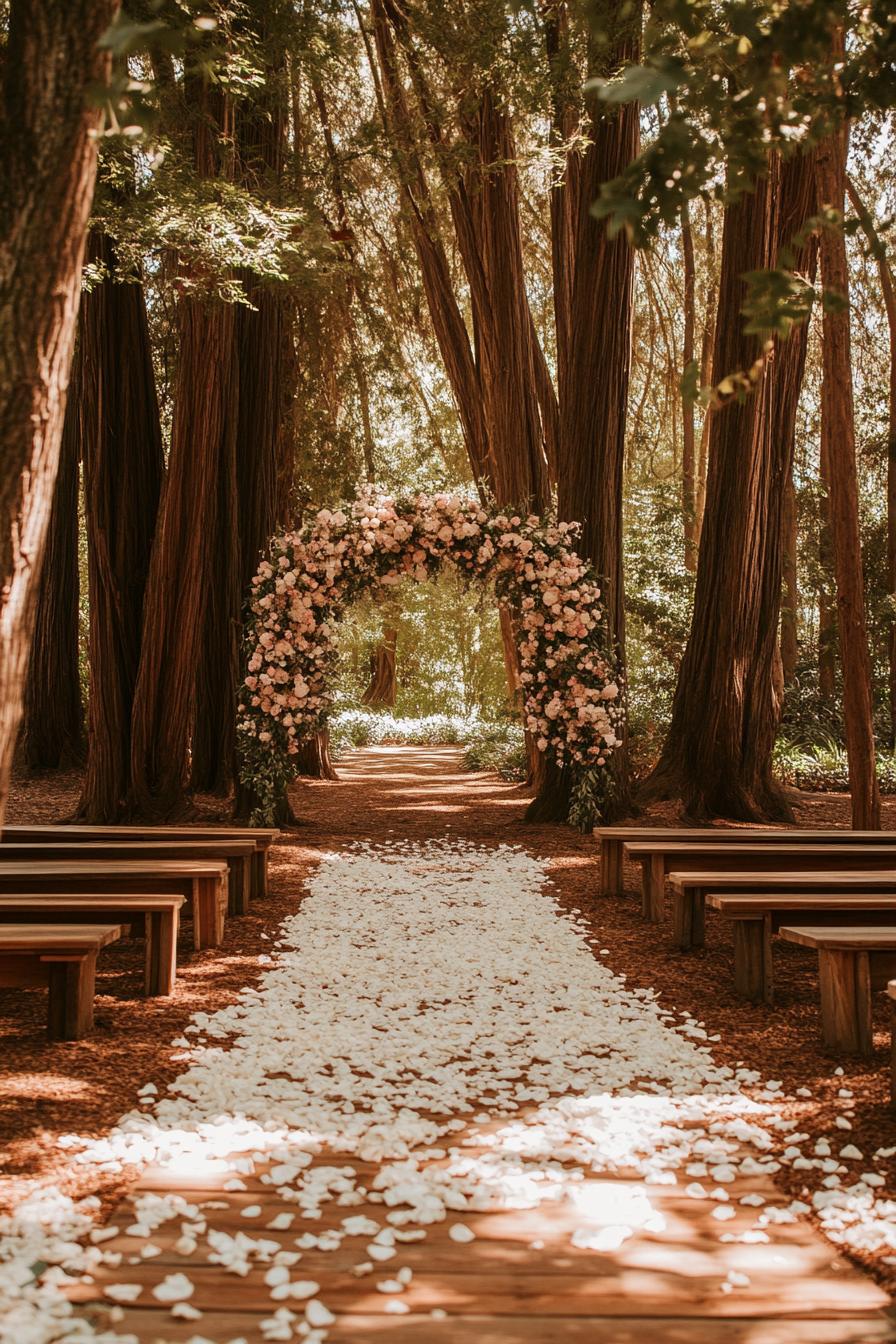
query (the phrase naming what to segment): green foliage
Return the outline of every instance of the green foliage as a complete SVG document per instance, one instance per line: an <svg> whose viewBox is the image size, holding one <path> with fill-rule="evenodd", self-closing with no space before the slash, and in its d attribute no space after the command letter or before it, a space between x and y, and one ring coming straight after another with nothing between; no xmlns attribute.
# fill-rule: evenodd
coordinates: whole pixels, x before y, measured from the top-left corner
<svg viewBox="0 0 896 1344"><path fill-rule="evenodd" d="M472 771L493 770L508 782L523 782L527 778L528 760L523 732L518 723L502 722L490 724L480 721L467 736L464 757L465 767Z"/></svg>
<svg viewBox="0 0 896 1344"><path fill-rule="evenodd" d="M873 3L857 11L842 0L801 0L797 2L733 0L719 6L712 0L661 0L651 6L644 32L642 64L603 85L598 95L608 102L656 100L674 94L675 108L631 165L605 187L594 213L608 221L612 233L624 228L639 246L658 238L660 226L675 223L685 202L704 192L735 199L764 171L770 149L796 153L840 124L858 108L885 110L892 107L896 90L891 73L895 54L893 17L886 3ZM839 60L832 47L832 35L841 27L849 33L846 56Z"/></svg>
<svg viewBox="0 0 896 1344"><path fill-rule="evenodd" d="M848 762L845 749L837 740L821 741L810 748L783 739L775 746L775 771L784 783L805 791L820 792L849 792ZM877 774L882 794L896 794L896 755L892 752L880 752L877 757Z"/></svg>

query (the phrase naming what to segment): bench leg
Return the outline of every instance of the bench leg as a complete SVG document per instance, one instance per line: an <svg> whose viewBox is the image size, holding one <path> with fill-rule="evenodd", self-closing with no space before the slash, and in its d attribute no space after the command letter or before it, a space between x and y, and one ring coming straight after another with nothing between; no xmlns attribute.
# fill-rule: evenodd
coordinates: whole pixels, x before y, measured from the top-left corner
<svg viewBox="0 0 896 1344"><path fill-rule="evenodd" d="M252 896L262 898L268 896L268 862L267 849L258 849L252 859Z"/></svg>
<svg viewBox="0 0 896 1344"><path fill-rule="evenodd" d="M605 839L600 841L600 881L599 894L603 896L618 896L623 894L622 873L622 864L623 848L621 840L611 839Z"/></svg>
<svg viewBox="0 0 896 1344"><path fill-rule="evenodd" d="M896 1108L896 1000L890 1000L891 1052L890 1087L890 1106Z"/></svg>
<svg viewBox="0 0 896 1344"><path fill-rule="evenodd" d="M239 916L248 913L249 905L251 870L251 861L248 857L231 860L228 874L229 896L228 913L235 916Z"/></svg>
<svg viewBox="0 0 896 1344"><path fill-rule="evenodd" d="M94 1006L96 953L82 957L48 962L49 1003L48 1008L48 1037L53 1040L78 1040L91 1031L94 1024Z"/></svg>
<svg viewBox="0 0 896 1344"><path fill-rule="evenodd" d="M866 1056L872 1054L872 1013L869 957L867 953L844 950L819 949L819 975L821 999L822 1032L825 1044L832 1049Z"/></svg>
<svg viewBox="0 0 896 1344"><path fill-rule="evenodd" d="M198 949L219 945L223 936L224 916L228 898L226 889L222 895L219 880L210 878L197 878L193 885L193 907L194 945Z"/></svg>
<svg viewBox="0 0 896 1344"><path fill-rule="evenodd" d="M159 911L149 913L146 918L146 952L144 986L147 996L166 996L172 993L176 977L176 952L178 917L176 911Z"/></svg>
<svg viewBox="0 0 896 1344"><path fill-rule="evenodd" d="M741 996L755 1002L771 1003L773 999L773 985L770 926L764 917L757 919L737 919L733 921L734 967L734 990Z"/></svg>
<svg viewBox="0 0 896 1344"><path fill-rule="evenodd" d="M686 951L703 946L705 941L705 911L704 894L702 890L689 888L684 891L673 890L672 901L674 941L679 950Z"/></svg>
<svg viewBox="0 0 896 1344"><path fill-rule="evenodd" d="M642 861L642 912L645 918L654 923L659 923L663 921L665 910L665 862L663 854L655 854Z"/></svg>

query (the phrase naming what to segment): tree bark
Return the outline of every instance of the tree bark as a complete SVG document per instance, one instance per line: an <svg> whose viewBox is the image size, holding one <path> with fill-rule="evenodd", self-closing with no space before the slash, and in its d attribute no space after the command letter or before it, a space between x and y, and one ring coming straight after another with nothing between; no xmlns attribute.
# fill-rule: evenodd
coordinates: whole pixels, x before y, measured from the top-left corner
<svg viewBox="0 0 896 1344"><path fill-rule="evenodd" d="M396 627L387 625L383 630L382 638L371 655L371 674L370 681L362 697L362 704L370 707L391 708L395 705L397 685L396 678L396 651L398 632Z"/></svg>
<svg viewBox="0 0 896 1344"><path fill-rule="evenodd" d="M307 778L318 778L333 781L339 779L330 755L329 731L325 728L312 736L303 740L296 758L297 771L300 776Z"/></svg>
<svg viewBox="0 0 896 1344"><path fill-rule="evenodd" d="M147 585L141 657L134 697L131 758L132 807L137 813L160 823L188 812L189 749L197 686L197 669L208 641L209 600L213 596L215 617L225 621L221 639L228 653L228 664L211 668L206 659L199 670L202 676L232 676L236 657L236 636L221 613L225 598L232 602L238 590L237 560L232 543L217 554L213 543L232 516L230 505L235 493L234 439L236 430L235 317L232 305L191 297L181 300L178 378L170 454Z"/></svg>
<svg viewBox="0 0 896 1344"><path fill-rule="evenodd" d="M782 524L784 550L782 576L782 601L780 635L781 670L785 689L793 682L798 660L798 633L797 628L798 580L797 544L798 538L795 489L792 467L784 483L784 503Z"/></svg>
<svg viewBox="0 0 896 1344"><path fill-rule="evenodd" d="M205 601L201 652L196 671L196 695L192 742L192 785L199 790L227 795L237 774L235 720L244 603L262 553L272 533L278 511L278 484L281 478L282 429L286 413L285 372L291 339L287 310L282 296L244 271L240 277L250 306L238 305L232 315L232 350L220 349L228 368L221 373L223 391L229 406L223 421L224 436L217 450L219 472L213 524L214 543L206 553ZM277 63L268 66L268 83L253 101L241 100L232 110L236 163L234 169L247 183L275 185L282 170L285 135L285 112ZM221 168L210 155L199 169L209 175ZM259 19L259 38L264 38L264 16Z"/></svg>
<svg viewBox="0 0 896 1344"><path fill-rule="evenodd" d="M876 774L871 667L866 621L859 519L849 306L849 275L845 234L828 226L822 233L819 246L824 295L838 297L844 307L825 304L823 315L822 445L830 469L829 498L837 594L837 612L843 687L844 732L848 757L853 826L858 829L878 829L881 824L879 788ZM818 148L818 194L821 205L843 212L845 195L848 130L828 137Z"/></svg>
<svg viewBox="0 0 896 1344"><path fill-rule="evenodd" d="M676 690L671 726L659 763L643 790L646 797L681 795L688 814L701 818L724 816L744 820L788 819L791 813L783 793L772 777L771 759L779 713L775 687L781 586L784 487L791 461L798 381L787 375L776 381L775 359L798 365L795 352L779 345L772 359L761 360L762 342L743 331L744 274L774 265L779 251L781 222L800 212L791 199L803 177L787 174L779 186L775 162L752 193L726 208L713 369L714 384L736 370L752 369L755 385L750 394L715 410L711 416L706 509L698 564L693 623Z"/></svg>
<svg viewBox="0 0 896 1344"><path fill-rule="evenodd" d="M90 238L88 257L105 268L110 275L83 297L80 318L80 365L82 372L80 439L84 476L90 618L89 631L90 694L88 715L89 753L78 813L88 823L113 824L126 816L130 786L131 720L140 653L144 598L164 469L161 426L143 288L137 277L119 277L114 243L107 235L95 231Z"/></svg>
<svg viewBox="0 0 896 1344"><path fill-rule="evenodd" d="M113 0L13 0L9 6L0 95L7 132L0 153L0 197L4 204L0 233L0 441L3 445L0 485L0 821L2 825L23 702L23 691L37 606L38 584L58 465L69 373L74 343L86 229L96 178L98 107L89 102L88 90L107 79L109 59L96 45L118 9Z"/></svg>
<svg viewBox="0 0 896 1344"><path fill-rule="evenodd" d="M851 180L847 176L846 185L849 198L860 219L869 244L876 260L887 321L889 342L887 472L887 588L892 601L896 601L896 282L882 241L868 211ZM896 744L896 615L891 619L888 643L888 660L889 744L891 748Z"/></svg>
<svg viewBox="0 0 896 1344"><path fill-rule="evenodd" d="M551 186L551 216L559 423L557 451L557 504L559 517L582 524L577 548L601 576L608 654L624 666L625 646L622 546L622 490L631 352L633 249L622 233L611 241L604 225L590 213L604 183L621 173L638 152L640 111L636 103L611 111L592 94L583 100L588 142L583 151L578 145L566 153L563 177ZM554 139L564 145L581 112L582 98L569 54L567 6L561 3L550 7L545 37L554 75ZM641 7L613 1L603 11L605 33L599 43L589 34L588 75L607 75L637 60L640 49ZM548 767L539 793L526 814L530 821L558 820L566 815L571 784L569 771ZM629 786L624 745L611 762L613 804L605 809L605 821L629 809Z"/></svg>
<svg viewBox="0 0 896 1344"><path fill-rule="evenodd" d="M776 344L772 374L772 420L775 434L784 438L784 461L782 527L783 532L782 599L780 630L781 675L784 688L792 682L797 662L797 520L793 468L796 433L796 419L808 349L808 323L803 323L793 329L787 339ZM778 263L786 262L790 269L814 284L817 269L818 247L815 233L804 239L802 235L807 221L816 214L818 209L815 151L810 151L782 163L777 230Z"/></svg>
<svg viewBox="0 0 896 1344"><path fill-rule="evenodd" d="M57 769L82 764L84 757L84 714L79 671L79 426L80 380L78 376L79 354L76 350L66 406L59 463L40 582L34 633L25 690L22 747L24 762L31 771Z"/></svg>
<svg viewBox="0 0 896 1344"><path fill-rule="evenodd" d="M685 546L685 566L691 573L696 571L697 551L695 429L695 408L692 396L685 394L682 399L682 506ZM694 247L689 209L686 203L682 210L681 227L684 270L684 325L682 358L683 372L689 372L694 360L696 315L695 311L696 285Z"/></svg>

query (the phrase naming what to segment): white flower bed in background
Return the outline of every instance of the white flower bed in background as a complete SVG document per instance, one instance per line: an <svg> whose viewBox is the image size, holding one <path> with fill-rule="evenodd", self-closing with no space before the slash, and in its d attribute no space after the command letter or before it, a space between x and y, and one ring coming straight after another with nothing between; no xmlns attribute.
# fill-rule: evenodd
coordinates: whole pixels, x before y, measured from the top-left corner
<svg viewBox="0 0 896 1344"><path fill-rule="evenodd" d="M789 1134L786 1158L822 1184L814 1200L833 1237L853 1245L896 1245L891 1205L882 1200L872 1160L793 1132L797 1123L777 1118L780 1086L772 1082L751 1102L739 1090L759 1076L714 1064L705 1030L685 1014L676 1019L658 1005L651 990L632 989L593 956L577 923L558 914L543 864L518 848L448 841L356 847L323 857L299 912L286 920L260 982L216 1014L197 1013L180 1042L185 1068L164 1098L145 1087L141 1106L98 1143L68 1136L72 1159L112 1173L126 1163L159 1163L174 1171L227 1170L232 1191L258 1168L267 1184L307 1215L334 1201L346 1210L340 1233L306 1234L298 1244L329 1249L354 1236L365 1274L433 1223L449 1219L454 1240L471 1240L464 1211L535 1207L543 1199L567 1198L582 1218L571 1240L597 1254L615 1250L640 1227L661 1231L662 1217L644 1196L599 1176L624 1171L663 1184L680 1183L691 1198L712 1201L724 1242L734 1179L776 1171L774 1130ZM67 1330L56 1269L35 1281L28 1267L44 1262L82 1272L103 1257L102 1241L83 1249L90 1214L47 1191L0 1229L0 1302L16 1344L45 1344ZM145 1195L138 1202L135 1242L174 1218L184 1227L185 1248L234 1272L273 1256L247 1219L247 1234L204 1233L200 1211L178 1196ZM298 1268L274 1258L266 1277L272 1300L270 1339L290 1339L301 1320L309 1344L324 1340L331 1312ZM311 1165L313 1155L328 1150L384 1163L372 1186L383 1212L376 1221L351 1211L365 1200L351 1167ZM806 1205L748 1195L757 1219L743 1240L768 1241L775 1223L792 1221ZM188 1316L191 1282L171 1275L155 1294ZM390 1268L378 1286L400 1310L407 1277ZM479 1124L478 1154L465 1149L457 1134ZM69 1321L73 1338L94 1338L83 1323ZM850 1170L865 1173L844 1190L840 1175ZM120 1301L134 1298L123 1268Z"/></svg>

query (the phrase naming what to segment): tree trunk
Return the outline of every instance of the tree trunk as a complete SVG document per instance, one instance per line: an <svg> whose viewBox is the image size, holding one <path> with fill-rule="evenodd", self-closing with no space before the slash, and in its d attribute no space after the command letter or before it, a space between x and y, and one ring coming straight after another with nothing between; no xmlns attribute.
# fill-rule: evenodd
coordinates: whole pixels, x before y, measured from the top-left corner
<svg viewBox="0 0 896 1344"><path fill-rule="evenodd" d="M31 770L59 769L82 763L84 752L84 716L79 670L79 414L80 392L78 372L80 353L76 350L66 406L59 463L40 582L34 633L25 690L22 749L25 765Z"/></svg>
<svg viewBox="0 0 896 1344"><path fill-rule="evenodd" d="M143 287L137 278L117 277L115 247L108 236L94 231L89 242L89 260L102 264L111 275L83 297L80 319L80 363L82 378L80 437L84 476L90 618L89 633L90 691L88 719L89 753L78 813L88 823L113 824L125 816L130 786L131 718L139 663L144 597L164 469L163 445Z"/></svg>
<svg viewBox="0 0 896 1344"><path fill-rule="evenodd" d="M797 521L793 469L797 412L804 375L808 346L808 323L802 323L776 345L772 373L772 420L775 433L783 438L784 462L782 528L783 533L782 600L780 631L781 678L784 688L792 682L797 662ZM811 151L785 161L781 168L777 232L778 264L785 264L813 284L816 276L818 249L815 235L802 239L806 221L815 215L818 209L815 152Z"/></svg>
<svg viewBox="0 0 896 1344"><path fill-rule="evenodd" d="M867 208L859 196L853 183L847 178L847 189L849 198L859 217L876 260L888 326L889 348L887 469L887 586L891 601L896 601L896 284L883 242L876 229ZM896 744L896 616L891 619L888 643L888 661L889 744L892 749Z"/></svg>
<svg viewBox="0 0 896 1344"><path fill-rule="evenodd" d="M0 533L0 825L5 813L11 768L23 705L23 691L36 612L40 572L58 465L69 373L74 343L86 229L96 178L98 107L89 101L88 91L108 76L108 54L98 52L97 43L118 9L113 0L72 0L37 5L30 0L12 0L8 10L2 76L2 106L7 131L0 152L0 198L4 205L0 227L0 442L3 446L0 493L3 524Z"/></svg>
<svg viewBox="0 0 896 1344"><path fill-rule="evenodd" d="M830 492L831 484L831 472L826 441L822 440L819 452L819 481L821 488L818 556L820 576L818 599L818 656L819 692L823 703L830 706L836 695L837 627L836 607L830 596L834 581L834 563Z"/></svg>
<svg viewBox="0 0 896 1344"><path fill-rule="evenodd" d="M577 548L601 576L608 654L624 664L625 645L622 552L622 489L630 364L634 251L622 233L611 241L603 224L590 211L604 183L621 173L638 152L640 108L632 103L613 111L591 94L585 100L589 143L567 152L563 179L552 187L551 217L559 415L557 458L557 502L560 518L580 522L582 530ZM589 37L589 76L608 75L637 60L640 49L640 7L615 2L604 8L606 33L600 43ZM565 4L555 6L556 29L548 25L547 38L555 76L554 131L561 143L573 122L570 106ZM546 780L526 816L533 821L558 820L567 813L571 782L569 772L547 767ZM629 784L624 744L610 764L612 803L605 807L604 821L629 809Z"/></svg>
<svg viewBox="0 0 896 1344"><path fill-rule="evenodd" d="M848 757L853 826L858 829L877 829L881 824L879 789L876 772L870 656L866 623L858 501L849 306L849 275L845 234L829 227L823 230L820 242L821 273L825 294L838 296L845 306L837 308L825 304L823 319L822 445L830 469L829 498L837 593L837 611L843 687L844 730ZM818 195L821 206L844 211L848 133L846 128L826 140L818 148Z"/></svg>
<svg viewBox="0 0 896 1344"><path fill-rule="evenodd" d="M281 470L281 433L286 412L284 375L291 333L282 296L244 271L240 278L251 306L236 306L233 315L232 351L221 353L229 368L221 373L230 419L218 451L219 472L214 521L214 543L205 556L208 567L201 652L197 668L195 714L192 742L192 785L198 789L226 796L236 776L236 697L240 666L243 607L260 558L273 531L278 508L277 493ZM277 63L268 67L269 85L253 100L239 101L232 110L237 158L235 171L254 186L266 182L274 191L282 169L285 134L285 116ZM214 155L199 166L207 176L220 169ZM255 20L264 41L264 14Z"/></svg>
<svg viewBox="0 0 896 1344"><path fill-rule="evenodd" d="M744 273L773 265L778 250L777 173L772 163L768 175L758 181L754 192L726 208L713 371L714 384L734 371L753 368L756 384L750 395L716 410L711 417L706 509L698 564L693 623L676 690L671 725L659 763L645 786L646 797L681 795L688 814L697 817L725 816L745 820L788 819L790 808L772 776L771 759L777 723L775 669L781 586L784 483L790 463L793 434L780 424L787 401L773 386L774 372L760 363L761 342L743 332Z"/></svg>
<svg viewBox="0 0 896 1344"><path fill-rule="evenodd" d="M298 773L301 777L325 779L333 781L339 779L331 758L330 753L329 731L325 728L316 734L304 740L295 759Z"/></svg>
<svg viewBox="0 0 896 1344"><path fill-rule="evenodd" d="M696 571L697 552L695 430L695 409L693 397L686 392L682 398L682 506L685 546L685 566L691 573ZM693 237L688 207L686 203L682 210L681 227L684 270L684 324L682 361L684 374L690 374L694 362L696 281Z"/></svg>
<svg viewBox="0 0 896 1344"><path fill-rule="evenodd" d="M178 379L169 460L147 586L140 666L135 690L131 758L132 805L139 814L159 822L185 814L188 809L189 747L198 678L233 677L236 660L236 632L230 626L228 613L238 599L239 579L235 546L229 543L220 553L214 544L228 526L235 528L233 516L237 390L235 350L235 314L232 305L191 297L181 300ZM216 650L225 650L226 662L212 666L207 655L210 621L216 622Z"/></svg>
<svg viewBox="0 0 896 1344"><path fill-rule="evenodd" d="M798 657L797 615L798 601L797 529L796 500L792 468L784 484L783 533L784 551L782 577L782 601L780 635L781 668L784 687L791 685L795 675Z"/></svg>
<svg viewBox="0 0 896 1344"><path fill-rule="evenodd" d="M396 650L398 631L395 626L386 626L383 631L383 637L371 655L371 674L370 681L362 697L362 704L376 708L394 708L396 697Z"/></svg>

